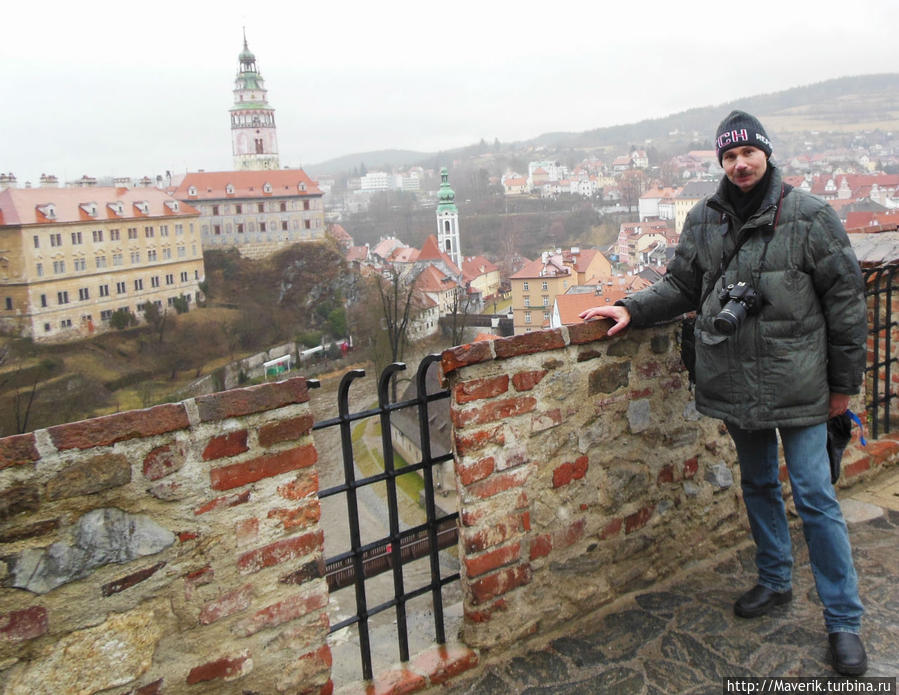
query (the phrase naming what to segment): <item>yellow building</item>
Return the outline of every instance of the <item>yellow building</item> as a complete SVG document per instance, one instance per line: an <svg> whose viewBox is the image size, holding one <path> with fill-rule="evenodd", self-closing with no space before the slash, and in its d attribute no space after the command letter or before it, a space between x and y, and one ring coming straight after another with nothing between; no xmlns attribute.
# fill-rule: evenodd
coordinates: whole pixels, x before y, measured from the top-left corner
<svg viewBox="0 0 899 695"><path fill-rule="evenodd" d="M510 277L514 333L519 334L550 326L553 307L556 296L564 294L572 287L610 279L612 272L611 263L598 250L573 248L566 251L544 252L540 258L527 264L519 271Z"/></svg>
<svg viewBox="0 0 899 695"><path fill-rule="evenodd" d="M197 298L204 271L197 210L155 188L67 188L6 189L0 195L0 328L39 341L77 339L108 328L108 322L114 311L124 309L141 318L140 307L148 301L165 310L180 297L192 304Z"/></svg>
<svg viewBox="0 0 899 695"><path fill-rule="evenodd" d="M718 185L718 181L691 181L684 186L674 199L675 215L675 234L679 237L682 232L687 214L693 206L704 198L714 193L717 189Z"/></svg>

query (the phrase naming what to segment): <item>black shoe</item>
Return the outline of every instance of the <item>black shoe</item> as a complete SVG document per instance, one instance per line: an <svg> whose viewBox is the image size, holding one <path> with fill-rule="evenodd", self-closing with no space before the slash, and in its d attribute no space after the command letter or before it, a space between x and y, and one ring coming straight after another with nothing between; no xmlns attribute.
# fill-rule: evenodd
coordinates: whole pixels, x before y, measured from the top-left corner
<svg viewBox="0 0 899 695"><path fill-rule="evenodd" d="M734 612L737 616L745 618L753 618L767 614L776 606L788 603L792 600L792 591L776 592L764 586L757 585L740 597L734 604Z"/></svg>
<svg viewBox="0 0 899 695"><path fill-rule="evenodd" d="M867 668L867 659L865 649L859 636L855 634L846 632L835 632L828 635L831 651L833 668L840 674L858 676L864 674Z"/></svg>

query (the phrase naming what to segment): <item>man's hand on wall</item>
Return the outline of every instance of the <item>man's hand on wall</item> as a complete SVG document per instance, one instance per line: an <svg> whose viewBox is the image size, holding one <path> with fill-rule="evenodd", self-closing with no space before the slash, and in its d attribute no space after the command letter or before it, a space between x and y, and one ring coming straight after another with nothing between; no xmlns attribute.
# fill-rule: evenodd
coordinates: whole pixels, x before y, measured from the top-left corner
<svg viewBox="0 0 899 695"><path fill-rule="evenodd" d="M589 309L578 315L584 321L596 318L607 318L612 319L615 323L608 331L609 336L614 335L626 328L629 323L631 318L628 310L622 306L597 306Z"/></svg>

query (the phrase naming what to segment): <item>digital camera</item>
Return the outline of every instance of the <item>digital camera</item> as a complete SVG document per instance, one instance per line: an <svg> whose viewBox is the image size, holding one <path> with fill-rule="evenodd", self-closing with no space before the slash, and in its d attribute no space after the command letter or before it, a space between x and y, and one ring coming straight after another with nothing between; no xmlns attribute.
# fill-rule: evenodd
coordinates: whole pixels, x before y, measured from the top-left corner
<svg viewBox="0 0 899 695"><path fill-rule="evenodd" d="M718 294L719 302L723 307L713 320L713 325L718 332L725 335L732 335L742 323L746 316L755 313L761 307L761 297L751 286L744 282L729 285Z"/></svg>

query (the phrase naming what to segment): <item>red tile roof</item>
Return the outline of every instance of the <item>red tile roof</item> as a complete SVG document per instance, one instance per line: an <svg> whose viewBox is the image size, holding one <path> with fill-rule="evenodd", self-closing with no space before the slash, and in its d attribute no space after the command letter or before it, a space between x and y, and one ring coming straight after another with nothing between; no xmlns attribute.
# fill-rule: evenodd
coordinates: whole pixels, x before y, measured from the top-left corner
<svg viewBox="0 0 899 695"><path fill-rule="evenodd" d="M200 215L195 208L174 198L164 191L154 188L137 188L133 189L106 187L74 188L61 188L6 189L0 192L0 208L4 225L77 222L109 219L108 211L111 205L122 204L123 214L113 216L122 220L151 217L165 217L169 218ZM134 204L147 203L148 214L142 213ZM96 216L89 215L84 206L95 205ZM53 206L55 214L52 218L46 215L49 205Z"/></svg>
<svg viewBox="0 0 899 695"><path fill-rule="evenodd" d="M182 200L201 200L208 199L276 197L281 196L319 196L323 195L317 184L301 169L278 169L276 170L204 172L192 172L187 174L175 190L173 195ZM196 196L188 196L191 187L196 187ZM226 193L229 183L233 188L233 193ZM271 186L270 192L266 192L266 183Z"/></svg>

